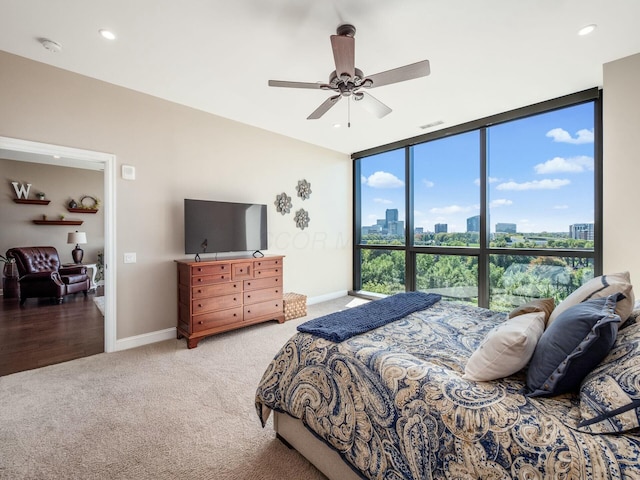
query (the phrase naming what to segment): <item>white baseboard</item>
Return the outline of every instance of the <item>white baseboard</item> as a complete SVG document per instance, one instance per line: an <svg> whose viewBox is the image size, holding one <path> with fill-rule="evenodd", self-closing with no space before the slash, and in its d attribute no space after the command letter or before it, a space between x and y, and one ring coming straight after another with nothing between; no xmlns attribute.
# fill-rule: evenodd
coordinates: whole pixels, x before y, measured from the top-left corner
<svg viewBox="0 0 640 480"><path fill-rule="evenodd" d="M348 290L343 290L323 295L307 298L307 305L311 305L331 300L342 297L348 295Z"/></svg>
<svg viewBox="0 0 640 480"><path fill-rule="evenodd" d="M173 339L176 339L176 328L173 327L162 330L116 340L115 351L125 350L142 346L157 342ZM348 294L348 290L344 290L323 295L307 298L307 305L311 305L331 300L345 296Z"/></svg>
<svg viewBox="0 0 640 480"><path fill-rule="evenodd" d="M125 338L116 340L115 351L125 350L137 347L171 339L176 339L177 332L175 327L148 333Z"/></svg>

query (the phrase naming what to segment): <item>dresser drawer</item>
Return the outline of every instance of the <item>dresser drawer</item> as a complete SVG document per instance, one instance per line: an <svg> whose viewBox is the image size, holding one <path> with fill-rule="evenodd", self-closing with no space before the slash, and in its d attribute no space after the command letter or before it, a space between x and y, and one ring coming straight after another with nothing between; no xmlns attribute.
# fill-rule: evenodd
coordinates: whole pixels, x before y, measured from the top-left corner
<svg viewBox="0 0 640 480"><path fill-rule="evenodd" d="M248 262L244 263L232 263L232 278L235 280L240 280L254 277L253 276L253 262Z"/></svg>
<svg viewBox="0 0 640 480"><path fill-rule="evenodd" d="M204 298L214 296L233 294L242 292L243 282L232 282L230 283L225 283L209 285L194 286L191 290L193 299Z"/></svg>
<svg viewBox="0 0 640 480"><path fill-rule="evenodd" d="M200 313L205 312L225 309L242 305L242 293L239 292L235 295L228 295L197 299L192 301L192 311L194 315Z"/></svg>
<svg viewBox="0 0 640 480"><path fill-rule="evenodd" d="M242 322L242 316L243 314L242 307L235 308L196 315L192 316L192 331L197 332L209 329Z"/></svg>
<svg viewBox="0 0 640 480"><path fill-rule="evenodd" d="M192 286L205 285L209 285L218 283L222 283L231 281L231 277L230 272L228 273L193 277L192 282Z"/></svg>
<svg viewBox="0 0 640 480"><path fill-rule="evenodd" d="M196 276L215 275L225 273L230 273L231 269L229 263L219 263L221 264L205 265L195 265L191 267L191 275Z"/></svg>
<svg viewBox="0 0 640 480"><path fill-rule="evenodd" d="M275 277L282 276L282 269L279 267L275 268L259 268L254 270L254 278L258 278Z"/></svg>
<svg viewBox="0 0 640 480"><path fill-rule="evenodd" d="M277 299L245 306L244 307L244 320L249 321L256 318L271 315L283 315L283 304L281 299Z"/></svg>
<svg viewBox="0 0 640 480"><path fill-rule="evenodd" d="M261 302L269 300L275 300L282 299L282 289L279 287L274 287L272 288L248 291L244 293L244 304L252 304Z"/></svg>
<svg viewBox="0 0 640 480"><path fill-rule="evenodd" d="M243 289L246 291L268 288L279 286L282 287L282 276L278 277L269 277L250 280L245 280Z"/></svg>
<svg viewBox="0 0 640 480"><path fill-rule="evenodd" d="M269 269L279 267L283 266L282 265L282 260L280 259L269 259L265 260L258 260L254 261L254 269Z"/></svg>

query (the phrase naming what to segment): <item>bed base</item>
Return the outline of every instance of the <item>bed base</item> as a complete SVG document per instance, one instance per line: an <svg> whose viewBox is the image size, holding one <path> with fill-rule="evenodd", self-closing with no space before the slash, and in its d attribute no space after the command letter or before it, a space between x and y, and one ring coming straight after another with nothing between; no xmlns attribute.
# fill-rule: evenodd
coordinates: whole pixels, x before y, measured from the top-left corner
<svg viewBox="0 0 640 480"><path fill-rule="evenodd" d="M279 439L289 447L296 450L326 476L331 480L361 480L363 477L359 475L341 458L339 454L316 437L305 427L301 421L286 414L276 412L272 412L274 428Z"/></svg>

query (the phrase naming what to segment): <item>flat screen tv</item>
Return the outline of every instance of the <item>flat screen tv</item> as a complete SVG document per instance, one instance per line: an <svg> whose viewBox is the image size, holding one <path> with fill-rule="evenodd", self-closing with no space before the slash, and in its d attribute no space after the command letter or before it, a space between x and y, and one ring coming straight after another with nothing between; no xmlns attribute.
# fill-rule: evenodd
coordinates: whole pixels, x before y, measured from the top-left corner
<svg viewBox="0 0 640 480"><path fill-rule="evenodd" d="M196 254L198 260L199 254L210 253L233 252L243 252L250 251L255 253L268 248L267 239L267 205L238 203L204 200L184 199L185 249L185 254Z"/></svg>

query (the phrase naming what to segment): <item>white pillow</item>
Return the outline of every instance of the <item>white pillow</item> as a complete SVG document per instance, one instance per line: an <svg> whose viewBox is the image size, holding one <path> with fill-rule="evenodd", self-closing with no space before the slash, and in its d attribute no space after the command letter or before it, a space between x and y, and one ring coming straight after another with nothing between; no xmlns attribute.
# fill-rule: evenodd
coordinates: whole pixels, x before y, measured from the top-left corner
<svg viewBox="0 0 640 480"><path fill-rule="evenodd" d="M626 321L632 312L635 301L629 271L617 273L599 276L588 281L573 292L557 305L549 317L547 324L547 329L560 314L569 308L590 299L605 297L618 292L623 293L625 298L618 301L614 312L619 315L621 319L620 326Z"/></svg>
<svg viewBox="0 0 640 480"><path fill-rule="evenodd" d="M469 359L466 365L464 374L462 378L475 381L488 381L506 377L520 371L531 359L538 341L544 332L545 324L545 312L531 312L514 317L493 328Z"/></svg>

